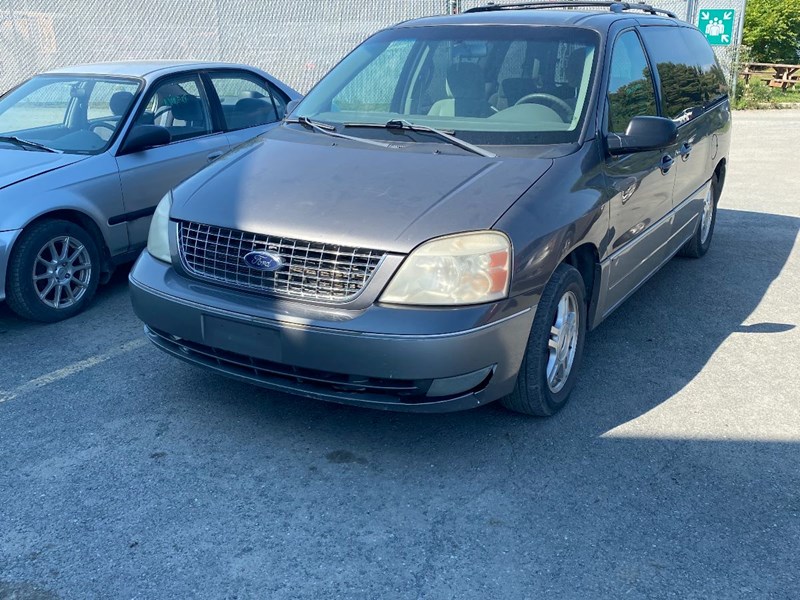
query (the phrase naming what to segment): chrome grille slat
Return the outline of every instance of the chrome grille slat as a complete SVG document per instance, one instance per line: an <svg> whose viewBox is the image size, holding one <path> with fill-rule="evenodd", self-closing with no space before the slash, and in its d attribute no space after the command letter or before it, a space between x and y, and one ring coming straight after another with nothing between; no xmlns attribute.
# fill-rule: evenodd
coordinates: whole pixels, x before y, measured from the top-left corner
<svg viewBox="0 0 800 600"><path fill-rule="evenodd" d="M385 254L379 251L270 236L191 222L179 222L179 251L182 264L188 272L201 278L215 281L240 288L279 296L300 298L330 302L346 302L356 297L368 282ZM271 272L252 269L242 259L251 251L268 251L279 255L285 266Z"/></svg>

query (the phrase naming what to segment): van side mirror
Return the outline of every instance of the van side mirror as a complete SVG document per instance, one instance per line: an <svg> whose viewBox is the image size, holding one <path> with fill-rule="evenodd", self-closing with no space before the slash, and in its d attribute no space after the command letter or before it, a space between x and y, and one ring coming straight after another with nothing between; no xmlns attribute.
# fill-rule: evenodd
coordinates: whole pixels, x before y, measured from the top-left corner
<svg viewBox="0 0 800 600"><path fill-rule="evenodd" d="M608 150L611 155L620 155L661 149L670 146L677 141L677 126L671 119L649 116L638 116L631 119L625 134L609 134L606 139Z"/></svg>
<svg viewBox="0 0 800 600"><path fill-rule="evenodd" d="M121 154L129 154L142 151L151 148L168 144L171 142L171 134L167 128L155 125L138 125L133 128L127 138L121 150Z"/></svg>

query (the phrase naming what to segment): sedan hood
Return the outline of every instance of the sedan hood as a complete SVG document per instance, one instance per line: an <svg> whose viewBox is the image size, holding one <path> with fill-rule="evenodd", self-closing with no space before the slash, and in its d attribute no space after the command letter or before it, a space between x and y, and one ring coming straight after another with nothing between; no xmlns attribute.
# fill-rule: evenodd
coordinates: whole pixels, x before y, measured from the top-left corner
<svg viewBox="0 0 800 600"><path fill-rule="evenodd" d="M319 133L297 132L282 128L241 147L175 189L171 217L263 234L405 253L430 238L451 233L490 228L515 201L551 166L553 160L528 158L486 158L438 144L410 144L391 149L379 149L360 143L334 139Z"/></svg>
<svg viewBox="0 0 800 600"><path fill-rule="evenodd" d="M63 154L17 149L0 149L0 189L4 188L27 179L49 172L85 159L87 155Z"/></svg>

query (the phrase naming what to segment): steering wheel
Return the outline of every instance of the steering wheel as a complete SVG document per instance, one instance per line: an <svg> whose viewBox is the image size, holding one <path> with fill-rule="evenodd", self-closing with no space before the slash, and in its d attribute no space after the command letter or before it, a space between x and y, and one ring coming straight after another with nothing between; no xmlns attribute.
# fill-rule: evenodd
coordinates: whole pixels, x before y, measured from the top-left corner
<svg viewBox="0 0 800 600"><path fill-rule="evenodd" d="M102 139L107 141L113 136L116 130L116 125L109 122L102 121L94 123L89 126L89 130L96 135ZM95 131L97 129L105 129L109 132L107 137L99 134Z"/></svg>
<svg viewBox="0 0 800 600"><path fill-rule="evenodd" d="M528 103L538 103L537 100L545 100L544 104L555 110L564 121L566 121L572 118L573 110L564 100L553 95L545 93L532 93L524 96L515 103L515 106Z"/></svg>

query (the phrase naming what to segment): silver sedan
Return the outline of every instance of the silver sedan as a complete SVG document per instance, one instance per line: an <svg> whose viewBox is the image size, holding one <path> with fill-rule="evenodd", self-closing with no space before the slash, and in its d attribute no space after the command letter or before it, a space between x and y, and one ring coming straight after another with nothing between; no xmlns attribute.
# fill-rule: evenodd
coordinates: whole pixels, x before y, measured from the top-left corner
<svg viewBox="0 0 800 600"><path fill-rule="evenodd" d="M301 97L296 91L266 73L251 67L222 63L176 62L159 61L97 64L60 69L37 75L0 97L0 295L19 316L49 323L71 317L89 304L100 282L109 276L115 266L135 258L146 243L151 217L159 200L170 189L234 147L267 131L283 118L288 103Z"/></svg>

